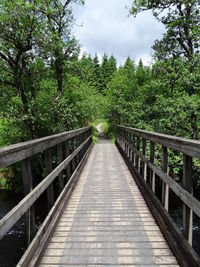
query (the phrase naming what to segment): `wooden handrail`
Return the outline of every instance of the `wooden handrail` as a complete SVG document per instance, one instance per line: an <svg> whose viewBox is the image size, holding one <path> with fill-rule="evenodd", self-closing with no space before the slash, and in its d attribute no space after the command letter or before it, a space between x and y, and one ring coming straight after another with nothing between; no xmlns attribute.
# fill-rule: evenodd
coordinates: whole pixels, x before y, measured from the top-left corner
<svg viewBox="0 0 200 267"><path fill-rule="evenodd" d="M0 240L24 214L35 202L48 187L52 183L62 170L64 170L69 163L79 152L85 145L90 140L91 136L90 136L69 156L59 165L40 183L24 198L23 198L21 202L16 206L7 214L0 220Z"/></svg>
<svg viewBox="0 0 200 267"><path fill-rule="evenodd" d="M134 128L118 125L118 129L125 130L126 130L126 132L134 134L134 135L150 141L154 143L156 143L183 153L186 155L193 157L196 157L200 159L200 141L187 139L185 138L177 137L164 134L157 133L151 132L146 131Z"/></svg>
<svg viewBox="0 0 200 267"><path fill-rule="evenodd" d="M192 246L192 227L193 223L192 220L193 212L200 217L200 201L195 198L192 194L193 190L192 173L192 157L200 158L200 141L193 140L156 133L146 131L119 125L117 127L117 145L122 149L131 165L150 187L153 193L155 194L155 186L156 182L155 175L162 181L162 197L161 202L167 211L169 206L169 187L183 202L183 234ZM176 182L168 173L168 148L169 148L182 153L183 159L183 174L182 185ZM156 166L155 161L155 144L158 144L162 146L162 169L160 166ZM148 141L150 144L150 160L146 156L146 147ZM142 149L140 148L142 143Z"/></svg>
<svg viewBox="0 0 200 267"><path fill-rule="evenodd" d="M91 145L92 141L92 126L83 128L46 137L6 147L0 149L0 167L10 166L12 164L20 162L22 163L22 180L23 180L25 196L17 206L16 206L0 220L0 239L7 233L24 214L26 214L27 238L29 244L33 236L32 232L34 232L34 204L44 191L47 191L48 210L55 204L53 182L58 177L59 190L61 193L65 185L62 171L66 168L67 180L72 176L88 149ZM43 151L45 152L45 170L46 176L33 190L32 186L31 163L31 157ZM57 161L58 165L53 171L52 168L51 147L57 146ZM65 154L65 158L63 160L63 154ZM71 167L68 165L71 164Z"/></svg>
<svg viewBox="0 0 200 267"><path fill-rule="evenodd" d="M66 132L60 133L62 134L57 134L25 142L12 145L1 148L0 149L0 167L5 167L18 162L26 158L33 156L38 153L43 151L56 145L64 142L78 135L83 133L88 130L92 128L90 127L84 127L86 128L82 128Z"/></svg>
<svg viewBox="0 0 200 267"><path fill-rule="evenodd" d="M158 166L157 166L154 164L144 156L132 145L122 137L118 135L118 137L122 138L123 141L127 144L130 149L134 151L137 156L142 160L142 162L146 163L148 167L158 175L165 183L169 185L169 186L176 195L189 207L200 217L200 201L199 201L193 196L189 193L179 184L171 177L166 173Z"/></svg>

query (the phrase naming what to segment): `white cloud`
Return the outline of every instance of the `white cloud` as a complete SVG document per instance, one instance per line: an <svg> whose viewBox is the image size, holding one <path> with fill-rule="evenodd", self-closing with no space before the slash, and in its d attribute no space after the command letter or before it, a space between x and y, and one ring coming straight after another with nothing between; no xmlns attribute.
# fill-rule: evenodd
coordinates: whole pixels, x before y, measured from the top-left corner
<svg viewBox="0 0 200 267"><path fill-rule="evenodd" d="M150 12L141 13L135 18L132 16L128 17L128 9L125 8L131 5L131 0L86 0L86 5L82 7L75 6L74 13L76 19L76 23L79 25L83 24L83 27L75 27L74 32L75 36L80 42L82 46L82 50L93 55L97 52L97 54L102 56L104 52L109 55L113 54L117 58L118 64L122 64L129 55L137 63L141 57L145 64L150 64L152 51L151 48L155 39L159 39L164 31L164 27L154 19Z"/></svg>

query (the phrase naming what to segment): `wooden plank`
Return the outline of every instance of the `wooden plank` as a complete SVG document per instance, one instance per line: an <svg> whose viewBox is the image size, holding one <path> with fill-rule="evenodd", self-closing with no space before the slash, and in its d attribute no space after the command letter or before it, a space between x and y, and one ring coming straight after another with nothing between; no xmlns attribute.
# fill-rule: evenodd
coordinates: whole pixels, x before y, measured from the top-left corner
<svg viewBox="0 0 200 267"><path fill-rule="evenodd" d="M60 243L50 242L47 249L63 249L61 250L68 249L95 249L99 248L106 249L112 249L117 247L119 249L133 249L131 250L138 249L144 249L142 250L151 249L168 249L169 247L166 241L158 242L150 242L152 243L146 242L136 242L138 243L130 242L117 242L119 243L111 242L105 243L95 242L96 241L89 243L85 242L81 242L77 243L78 242L70 243L71 242L65 243Z"/></svg>
<svg viewBox="0 0 200 267"><path fill-rule="evenodd" d="M111 255L109 256L102 256L104 257L99 256L91 257L86 256L72 257L74 256L50 257L44 256L42 259L41 264L65 264L67 261L68 265L71 265L78 264L82 265L87 264L122 264L120 265L127 264L137 264L144 265L153 264L157 265L162 264L170 265L173 264L177 264L176 259L172 256L165 256L167 257L160 256L154 257L156 256L134 256L136 257L128 256L121 256L115 257L115 255Z"/></svg>
<svg viewBox="0 0 200 267"><path fill-rule="evenodd" d="M76 248L78 249L47 249L44 254L46 256L82 256L86 255L90 257L93 256L93 257L98 256L107 256L114 255L116 251L117 250L113 248L109 249L105 248L104 249L100 248L99 249L93 248L89 249L84 248L80 249ZM118 255L121 256L139 256L137 255L144 256L173 256L173 255L170 249L153 249L155 250L150 249L146 249L140 248L136 249L124 248L120 248L122 249L118 249Z"/></svg>
<svg viewBox="0 0 200 267"><path fill-rule="evenodd" d="M141 221L140 224L136 225L129 225L125 227L125 225L117 226L119 225L101 226L97 226L93 225L89 226L85 225L86 226L80 226L82 225L76 226L74 224L72 229L72 224L61 224L59 223L57 228L56 231L59 232L68 232L73 231L77 232L81 231L83 232L85 231L90 232L95 231L102 232L100 231L107 232L120 231L124 231L126 228L126 231L160 231L160 230L156 224L156 222L153 226L146 224L148 225L141 225Z"/></svg>
<svg viewBox="0 0 200 267"><path fill-rule="evenodd" d="M65 267L69 267L69 265L67 264L61 264L63 265L57 264L40 264L39 267L62 267L60 266ZM105 264L101 264L95 265L97 264L93 264L89 265L91 267L108 267L112 266L117 267L123 266L120 264L121 265L117 264L108 264L110 265ZM164 267L168 266L173 267L177 267L180 265L169 264L171 265L161 264L157 265L153 264L154 265L149 264L144 266L153 267ZM135 264L137 265L130 264L132 265L127 264L124 266L129 267L137 267L141 265ZM76 265L77 264L73 264L73 267L80 267L80 264ZM81 267L88 267L88 265L89 264L85 265L81 264Z"/></svg>

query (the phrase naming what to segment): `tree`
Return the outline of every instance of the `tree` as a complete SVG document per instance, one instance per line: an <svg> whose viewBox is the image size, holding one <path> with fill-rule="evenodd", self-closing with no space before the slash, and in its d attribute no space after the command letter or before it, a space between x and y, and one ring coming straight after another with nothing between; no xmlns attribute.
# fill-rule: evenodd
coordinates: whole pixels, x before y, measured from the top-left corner
<svg viewBox="0 0 200 267"><path fill-rule="evenodd" d="M108 83L111 81L113 75L117 69L116 64L116 60L113 55L109 58L108 57L106 54L104 54L102 59L101 70L100 75L101 73L101 81L100 92L105 92L105 91L107 88Z"/></svg>
<svg viewBox="0 0 200 267"><path fill-rule="evenodd" d="M45 44L43 44L44 49L46 54L51 58L51 62L54 68L57 81L57 91L61 96L63 89L63 74L66 61L68 61L79 53L79 46L76 40L71 35L71 29L74 22L74 18L73 17L71 4L84 4L84 0L64 0L66 1L58 0L43 0L44 6L43 4L42 12L45 17L47 21L47 40Z"/></svg>
<svg viewBox="0 0 200 267"><path fill-rule="evenodd" d="M155 43L154 48L159 59L161 58L165 58L170 56L174 57L178 57L182 55L190 60L194 54L199 54L200 28L200 5L199 0L186 0L174 1L170 0L162 1L157 1L153 0L149 1L143 0L144 1L135 0L132 5L130 13L136 16L140 12L148 10L152 11L154 16L165 25L167 31L164 35L162 40Z"/></svg>
<svg viewBox="0 0 200 267"><path fill-rule="evenodd" d="M37 41L42 35L43 27L40 14L40 6L41 2L36 3L35 1L16 0L10 1L0 0L0 7L1 11L0 16L0 48L1 68L4 73L0 79L1 86L7 86L11 89L15 89L14 94L18 94L21 100L25 123L31 132L32 138L36 138L35 129L35 123L31 118L33 114L33 109L30 108L30 99L35 98L35 90L32 84L32 76L31 65L34 60L36 55L34 51L36 48Z"/></svg>
<svg viewBox="0 0 200 267"><path fill-rule="evenodd" d="M176 94L178 92L174 92L174 88L181 88L180 86L181 80L184 81L182 88L183 93L187 93L193 100L194 98L198 98L199 92L195 89L199 87L199 69L200 53L199 49L200 39L200 2L196 0L191 1L187 0L173 1L169 0L165 1L145 1L135 0L129 13L136 15L140 12L151 10L156 18L163 23L166 29L166 32L161 40L157 40L154 45L153 48L155 52L155 59L160 60L159 69L163 71L163 77L168 76L168 82L171 81L171 86L170 91ZM192 133L191 138L198 139L198 111L191 107L190 119L192 126Z"/></svg>
<svg viewBox="0 0 200 267"><path fill-rule="evenodd" d="M97 55L96 53L93 59L93 85L99 92L100 90L100 81L101 83L100 78L101 78L100 75L100 66L99 59Z"/></svg>

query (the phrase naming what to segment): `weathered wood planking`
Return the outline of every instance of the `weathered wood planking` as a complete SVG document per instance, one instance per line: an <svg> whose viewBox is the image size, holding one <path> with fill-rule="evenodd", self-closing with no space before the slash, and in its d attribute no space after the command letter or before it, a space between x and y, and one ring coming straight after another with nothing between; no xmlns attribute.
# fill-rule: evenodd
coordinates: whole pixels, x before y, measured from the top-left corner
<svg viewBox="0 0 200 267"><path fill-rule="evenodd" d="M125 164L114 145L108 142L104 142L96 145L91 154L74 191L66 207L43 255L39 264L40 267L55 266L117 266L165 266L179 266L169 247L148 208L142 196Z"/></svg>

